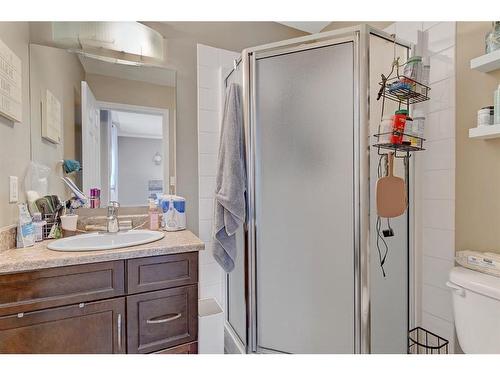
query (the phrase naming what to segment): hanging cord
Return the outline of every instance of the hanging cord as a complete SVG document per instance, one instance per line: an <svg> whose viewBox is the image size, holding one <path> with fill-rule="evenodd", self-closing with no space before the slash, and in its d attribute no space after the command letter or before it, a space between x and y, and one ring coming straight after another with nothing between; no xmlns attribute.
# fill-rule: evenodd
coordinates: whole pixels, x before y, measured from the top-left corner
<svg viewBox="0 0 500 375"><path fill-rule="evenodd" d="M386 273L384 267L384 266L388 252L388 247L387 243L382 235L382 226L381 217L377 215L376 227L377 237L376 244L379 260L379 264L384 278L386 277ZM379 159L377 171L378 178L381 178L384 174L382 170L382 162L388 155L381 155ZM390 227L388 218L388 220L389 229ZM383 250L381 247L382 244Z"/></svg>

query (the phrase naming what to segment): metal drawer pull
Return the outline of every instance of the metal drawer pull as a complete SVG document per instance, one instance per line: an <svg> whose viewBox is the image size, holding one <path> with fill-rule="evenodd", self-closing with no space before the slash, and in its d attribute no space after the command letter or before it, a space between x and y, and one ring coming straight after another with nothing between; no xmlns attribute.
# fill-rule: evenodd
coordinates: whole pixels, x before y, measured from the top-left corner
<svg viewBox="0 0 500 375"><path fill-rule="evenodd" d="M118 350L120 350L121 352L122 344L121 332L122 330L122 320L120 312L117 316L117 332Z"/></svg>
<svg viewBox="0 0 500 375"><path fill-rule="evenodd" d="M162 319L152 318L154 319L149 319L145 322L148 324L157 324L164 323L168 322L173 321L181 317L183 315L180 313L175 314L175 315L168 318Z"/></svg>

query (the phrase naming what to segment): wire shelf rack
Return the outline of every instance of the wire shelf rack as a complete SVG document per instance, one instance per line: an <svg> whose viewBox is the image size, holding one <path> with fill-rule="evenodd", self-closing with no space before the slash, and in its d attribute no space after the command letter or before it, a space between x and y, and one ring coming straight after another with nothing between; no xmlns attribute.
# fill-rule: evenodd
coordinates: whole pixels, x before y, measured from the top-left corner
<svg viewBox="0 0 500 375"><path fill-rule="evenodd" d="M417 327L409 331L408 336L408 354L449 354L449 341L421 327Z"/></svg>
<svg viewBox="0 0 500 375"><path fill-rule="evenodd" d="M378 83L381 87L380 95L385 98L396 102L400 104L404 102L407 106L429 100L429 94L430 88L423 84L410 78L401 75Z"/></svg>
<svg viewBox="0 0 500 375"><path fill-rule="evenodd" d="M416 152L425 150L424 145L425 139L411 134L394 131L389 132L374 134L376 141L372 146L377 148L379 155L381 149L389 150L395 153L395 157L400 157L407 156L409 152ZM403 137L403 143L392 143L390 140L393 135ZM405 154L402 156L398 156L398 152Z"/></svg>

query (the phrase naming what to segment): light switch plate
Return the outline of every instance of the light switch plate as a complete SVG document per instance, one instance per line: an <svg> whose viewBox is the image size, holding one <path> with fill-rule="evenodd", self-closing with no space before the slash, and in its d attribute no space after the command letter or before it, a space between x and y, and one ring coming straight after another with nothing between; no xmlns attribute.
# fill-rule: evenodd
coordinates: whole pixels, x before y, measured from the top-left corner
<svg viewBox="0 0 500 375"><path fill-rule="evenodd" d="M14 203L18 202L18 177L16 176L9 176L9 203Z"/></svg>

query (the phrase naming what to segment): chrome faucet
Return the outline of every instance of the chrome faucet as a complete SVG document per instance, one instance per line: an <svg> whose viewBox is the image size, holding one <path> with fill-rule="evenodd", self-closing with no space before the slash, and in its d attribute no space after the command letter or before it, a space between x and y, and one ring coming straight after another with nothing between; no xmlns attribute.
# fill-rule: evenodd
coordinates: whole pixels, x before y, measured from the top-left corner
<svg viewBox="0 0 500 375"><path fill-rule="evenodd" d="M116 233L119 231L118 210L119 206L120 206L118 202L114 201L110 201L108 206L107 209L107 218L106 216L107 224L107 232L110 233Z"/></svg>

